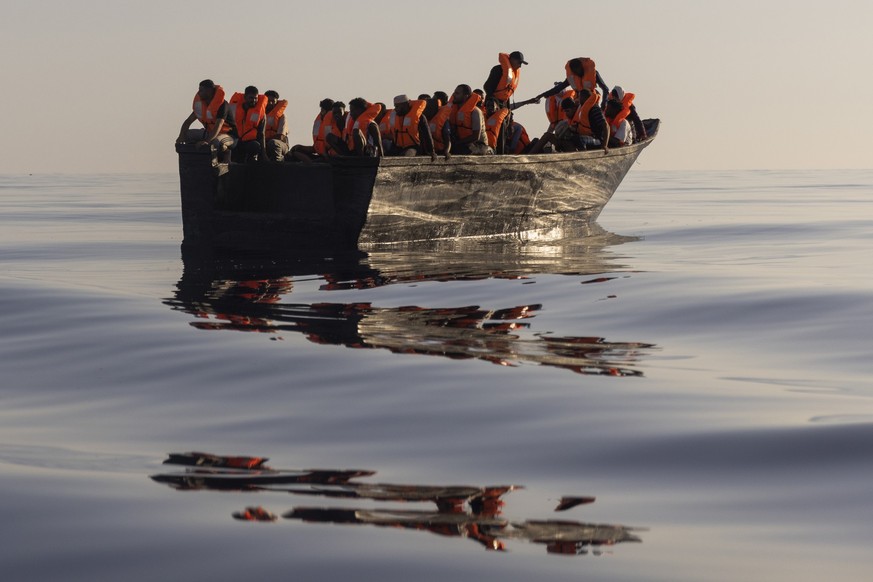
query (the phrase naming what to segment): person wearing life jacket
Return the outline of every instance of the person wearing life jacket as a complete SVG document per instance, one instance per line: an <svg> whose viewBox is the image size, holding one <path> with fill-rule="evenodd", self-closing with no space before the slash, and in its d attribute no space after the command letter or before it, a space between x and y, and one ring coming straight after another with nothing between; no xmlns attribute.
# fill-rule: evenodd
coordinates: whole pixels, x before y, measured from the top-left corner
<svg viewBox="0 0 873 582"><path fill-rule="evenodd" d="M391 114L389 123L393 143L388 155L411 156L429 154L434 161L436 156L434 152L433 140L427 120L423 113L427 105L425 100L411 100L404 94L394 97L394 110Z"/></svg>
<svg viewBox="0 0 873 582"><path fill-rule="evenodd" d="M577 92L584 89L602 98L601 108L605 109L609 89L597 69L594 61L586 56L570 59L565 65L565 80L556 83L554 87L540 94L539 97L550 97L559 93L568 87ZM598 87L602 89L602 93L597 92Z"/></svg>
<svg viewBox="0 0 873 582"><path fill-rule="evenodd" d="M342 155L381 157L383 153L380 133L378 125L374 120L381 110L381 104L372 104L360 97L350 100L349 105L349 110L341 138L331 134L326 138L330 147Z"/></svg>
<svg viewBox="0 0 873 582"><path fill-rule="evenodd" d="M225 99L225 93L222 87L209 79L204 79L199 85L193 101L192 112L182 124L176 144L192 143L202 146L210 145L216 153L220 161L229 163L232 149L236 146L237 140L235 136L235 120ZM202 130L189 130L194 121L200 121L203 126Z"/></svg>
<svg viewBox="0 0 873 582"><path fill-rule="evenodd" d="M504 121L506 121L510 113L510 109L503 107L499 107L497 101L492 97L487 97L485 103L486 127L486 134L489 146L498 152L498 138L503 137Z"/></svg>
<svg viewBox="0 0 873 582"><path fill-rule="evenodd" d="M495 99L498 107L506 107L517 89L519 81L521 66L528 64L520 50L509 53L498 53L498 64L491 69L488 77L483 86L486 101L489 97Z"/></svg>
<svg viewBox="0 0 873 582"><path fill-rule="evenodd" d="M525 153L534 146L538 138L534 138L534 141L531 140L524 126L519 123L510 117L511 120L508 126L508 130L506 146L507 153L518 155Z"/></svg>
<svg viewBox="0 0 873 582"><path fill-rule="evenodd" d="M282 161L289 150L288 133L286 122L285 111L287 107L287 100L280 100L278 92L274 90L269 90L264 93L267 99L265 129L266 153L268 161Z"/></svg>
<svg viewBox="0 0 873 582"><path fill-rule="evenodd" d="M493 154L493 150L488 145L483 111L479 108L480 96L472 91L471 87L465 83L457 86L452 96L452 109L449 121L452 129L451 150L453 154L466 155L478 155Z"/></svg>
<svg viewBox="0 0 873 582"><path fill-rule="evenodd" d="M331 134L341 139L345 127L347 115L345 102L335 101L329 114L323 121L323 130L325 137L325 155L329 157L331 156L342 155L336 148L332 147L331 143L335 139L329 137Z"/></svg>
<svg viewBox="0 0 873 582"><path fill-rule="evenodd" d="M447 161L451 156L451 125L449 121L452 110L452 105L447 103L443 103L440 98L434 97L428 103L425 112L434 144L434 153L443 155Z"/></svg>
<svg viewBox="0 0 873 582"><path fill-rule="evenodd" d="M609 136L609 128L599 105L597 94L584 89L576 93L579 101L567 98L561 104L568 119L558 123L553 131L547 131L531 151L531 153L540 153L547 144L553 144L561 151L571 151L592 149L599 147L603 149L604 153L608 152Z"/></svg>
<svg viewBox="0 0 873 582"><path fill-rule="evenodd" d="M243 162L256 161L266 162L265 134L267 97L259 93L257 87L248 86L243 93L235 93L230 102L236 121L236 130L239 140L234 152L235 161Z"/></svg>
<svg viewBox="0 0 873 582"><path fill-rule="evenodd" d="M545 110L547 118L549 122L549 130L553 131L558 122L566 119L564 112L560 105L565 98L575 99L576 93L571 87L567 86L561 91L546 98L545 105Z"/></svg>
<svg viewBox="0 0 873 582"><path fill-rule="evenodd" d="M325 143L325 133L326 125L324 121L331 112L334 102L332 99L326 98L319 102L320 110L313 123L312 131L313 145L311 146L300 144L293 146L290 151L291 160L297 161L310 162L319 157L325 155L326 148Z"/></svg>
<svg viewBox="0 0 873 582"><path fill-rule="evenodd" d="M613 121L616 118L625 119L630 123L632 131L632 138L630 144L647 138L647 132L634 104L635 95L624 91L621 86L615 86L609 93L607 104L607 111L608 113L611 106L615 112L615 103L620 104L620 108L613 117ZM607 112L607 117L610 122L612 135L616 135L616 129L612 127L612 121L609 120L610 116Z"/></svg>

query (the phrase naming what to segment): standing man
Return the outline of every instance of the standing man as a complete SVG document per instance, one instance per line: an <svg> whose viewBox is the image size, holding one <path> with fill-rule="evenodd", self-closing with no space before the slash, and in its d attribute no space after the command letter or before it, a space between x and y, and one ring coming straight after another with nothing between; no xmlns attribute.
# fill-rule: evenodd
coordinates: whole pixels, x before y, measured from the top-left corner
<svg viewBox="0 0 873 582"><path fill-rule="evenodd" d="M235 129L234 118L225 99L225 93L222 87L208 78L200 82L197 92L194 97L191 115L183 122L176 143L196 143L200 145L210 144L216 152L220 161L225 163L230 161L231 151L235 146L237 142L233 134ZM204 127L200 130L189 130L190 126L196 120L200 121Z"/></svg>
<svg viewBox="0 0 873 582"><path fill-rule="evenodd" d="M493 99L497 109L513 109L537 101L538 97L510 105L510 100L514 95L518 87L521 66L529 64L520 51L514 51L508 54L499 52L498 59L499 63L492 68L483 86L486 105L489 99ZM507 128L505 124L497 128L497 136L492 145L498 154L504 153Z"/></svg>
<svg viewBox="0 0 873 582"><path fill-rule="evenodd" d="M265 128L266 152L267 160L276 162L282 161L289 150L288 129L286 123L285 111L287 107L287 100L280 100L278 92L274 90L269 90L264 93L267 99Z"/></svg>

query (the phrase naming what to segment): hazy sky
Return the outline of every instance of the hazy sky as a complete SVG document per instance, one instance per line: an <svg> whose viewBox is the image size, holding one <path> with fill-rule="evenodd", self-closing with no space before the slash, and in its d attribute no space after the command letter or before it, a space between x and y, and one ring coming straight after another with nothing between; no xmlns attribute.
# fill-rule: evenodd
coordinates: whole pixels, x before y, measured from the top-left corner
<svg viewBox="0 0 873 582"><path fill-rule="evenodd" d="M627 0L615 2L529 0L416 2L410 1L262 2L264 16L256 16L253 3L213 0L208 2L97 0L58 1L6 0L0 25L0 56L6 136L0 147L0 173L91 172L175 172L173 143L201 78L211 78L230 94L252 83L262 91L275 88L288 101L292 143L311 143L310 130L321 97L348 101L355 96L388 103L397 93L450 92L461 82L480 88L499 53L521 50L530 64L522 69L518 99L535 95L563 78L563 63L575 56L591 56L606 82L634 92L641 116L662 118L662 134L640 158L639 169L716 169L873 168L873 115L873 4L870 0L788 1ZM528 105L516 113L531 135L540 135L547 125L542 105Z"/></svg>

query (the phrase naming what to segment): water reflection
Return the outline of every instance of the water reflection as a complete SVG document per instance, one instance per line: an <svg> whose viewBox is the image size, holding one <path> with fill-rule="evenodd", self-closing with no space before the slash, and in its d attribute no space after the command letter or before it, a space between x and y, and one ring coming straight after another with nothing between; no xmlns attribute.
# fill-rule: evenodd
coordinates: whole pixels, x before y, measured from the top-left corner
<svg viewBox="0 0 873 582"><path fill-rule="evenodd" d="M554 336L547 330L533 331L530 322L544 306L539 304L505 305L488 308L477 305L441 307L420 306L380 307L369 302L341 303L290 303L295 281L317 281L321 291L363 289L399 283L497 278L524 279L539 274L591 275L580 283L605 283L616 277L603 275L622 268L607 249L630 239L599 230L585 237L540 245L505 241L441 241L373 251L368 254L322 258L289 257L278 259L185 257L185 270L172 298L164 302L173 308L195 316L189 325L202 330L231 330L272 334L278 341L286 332L298 332L314 343L340 345L352 348L385 349L395 353L441 356L456 359L478 359L507 367L525 363L559 367L583 374L618 376L641 376L632 364L653 344L612 340L590 335Z"/></svg>
<svg viewBox="0 0 873 582"><path fill-rule="evenodd" d="M505 495L522 487L516 485L476 486L408 485L357 482L359 478L373 476L375 471L314 469L282 470L267 467L265 457L226 457L198 452L170 454L163 464L186 466L184 470L153 475L151 479L179 490L205 490L251 492L282 492L294 495L386 503L433 503L434 509L400 509L388 507L328 507L296 506L280 515L283 519L311 523L326 523L344 525L366 525L428 532L442 536L470 539L490 550L505 550L509 541L521 541L544 545L547 553L577 555L601 552L602 547L625 542L642 542L637 534L641 529L619 525L590 523L568 520L517 520L504 517ZM278 522L279 515L259 505L246 507L231 514L234 519L255 522ZM567 511L577 506L595 502L595 498L588 496L569 496L562 498L555 511Z"/></svg>

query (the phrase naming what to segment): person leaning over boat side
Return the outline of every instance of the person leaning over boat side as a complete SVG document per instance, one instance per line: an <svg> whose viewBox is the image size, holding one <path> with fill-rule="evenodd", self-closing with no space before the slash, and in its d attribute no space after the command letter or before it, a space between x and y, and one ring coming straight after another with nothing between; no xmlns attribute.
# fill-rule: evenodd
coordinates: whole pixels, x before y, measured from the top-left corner
<svg viewBox="0 0 873 582"><path fill-rule="evenodd" d="M643 122L639 115L633 102L635 97L634 93L626 93L620 86L616 86L610 91L607 103L607 108L609 108L610 103L614 101L620 103L622 107L622 112L626 118L632 125L633 132L632 143L646 139L648 136Z"/></svg>
<svg viewBox="0 0 873 582"><path fill-rule="evenodd" d="M284 113L287 107L287 100L280 100L278 92L274 90L269 90L264 93L267 99L265 132L266 150L266 156L269 161L279 162L283 160L289 149L288 136L288 131L286 123L286 118Z"/></svg>
<svg viewBox="0 0 873 582"><path fill-rule="evenodd" d="M584 89L599 96L597 88L603 88L601 108L605 109L609 88L604 81L596 67L595 62L587 57L579 57L569 60L565 65L565 73L566 77L564 81L556 83L553 88L542 93L537 97L550 97L559 93L568 87L578 92Z"/></svg>
<svg viewBox="0 0 873 582"><path fill-rule="evenodd" d="M449 118L452 130L451 149L453 154L466 155L478 155L493 154L493 150L488 145L483 112L479 107L480 96L472 91L469 85L463 84L457 86L452 96L452 110Z"/></svg>
<svg viewBox="0 0 873 582"><path fill-rule="evenodd" d="M239 141L233 155L239 162L266 161L265 133L267 96L260 94L256 86L247 86L243 94L237 93L233 96L230 103L233 108L234 114L237 120L237 133Z"/></svg>
<svg viewBox="0 0 873 582"><path fill-rule="evenodd" d="M593 149L600 146L606 154L608 150L609 136L609 128L602 111L598 104L598 98L596 93L591 93L587 90L582 90L576 93L581 103L567 97L562 103L567 119L558 123L553 131L547 131L542 137L530 153L540 153L546 144L552 143L561 151L571 151Z"/></svg>
<svg viewBox="0 0 873 582"><path fill-rule="evenodd" d="M341 139L333 134L327 135L328 144L341 155L376 157L381 157L383 154L380 131L374 120L383 107L379 104L372 104L360 97L352 99L349 103L349 111Z"/></svg>
<svg viewBox="0 0 873 582"><path fill-rule="evenodd" d="M231 151L236 145L237 141L234 135L235 123L228 104L224 99L225 95L224 89L208 78L199 83L198 90L193 99L192 112L182 125L176 143L196 143L200 145L212 145L221 162L230 162ZM197 130L189 130L190 126L195 120L199 120L203 125L203 129Z"/></svg>
<svg viewBox="0 0 873 582"><path fill-rule="evenodd" d="M434 161L436 157L434 152L432 136L424 112L427 102L423 100L411 100L404 94L394 97L394 110L391 114L389 124L393 143L388 155L403 156L412 156L429 154Z"/></svg>
<svg viewBox="0 0 873 582"><path fill-rule="evenodd" d="M326 125L324 122L327 116L331 114L334 101L328 97L319 102L320 110L313 123L312 131L313 145L309 146L298 144L292 147L286 159L290 158L296 161L311 162L315 158L325 155L325 133Z"/></svg>

